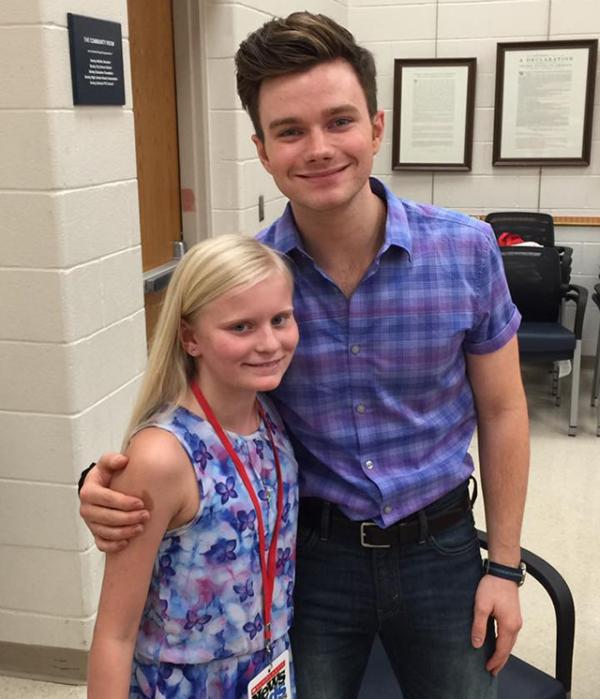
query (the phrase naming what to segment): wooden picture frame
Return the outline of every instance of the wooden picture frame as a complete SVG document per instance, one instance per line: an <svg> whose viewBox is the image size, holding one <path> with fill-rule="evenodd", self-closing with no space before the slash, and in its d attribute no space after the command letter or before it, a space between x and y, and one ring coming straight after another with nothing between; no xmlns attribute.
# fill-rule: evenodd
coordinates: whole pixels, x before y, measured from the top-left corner
<svg viewBox="0 0 600 699"><path fill-rule="evenodd" d="M497 50L493 152L493 164L512 166L585 166L590 164L592 127L598 39L498 43Z"/></svg>
<svg viewBox="0 0 600 699"><path fill-rule="evenodd" d="M476 58L436 58L432 59L394 59L394 89L392 155L392 170L466 171L471 170L473 122L475 92Z"/></svg>

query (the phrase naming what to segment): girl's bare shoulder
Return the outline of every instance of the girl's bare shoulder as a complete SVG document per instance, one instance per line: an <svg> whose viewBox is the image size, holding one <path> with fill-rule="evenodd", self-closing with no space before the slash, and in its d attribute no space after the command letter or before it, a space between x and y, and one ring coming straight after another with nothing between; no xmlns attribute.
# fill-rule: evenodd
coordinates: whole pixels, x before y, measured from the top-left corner
<svg viewBox="0 0 600 699"><path fill-rule="evenodd" d="M116 476L111 484L112 488L126 492L137 491L141 487L147 490L150 486L158 491L164 488L172 489L177 486L181 479L188 479L190 474L190 460L176 437L168 431L157 427L147 427L133 436L126 451L129 461L126 468Z"/></svg>

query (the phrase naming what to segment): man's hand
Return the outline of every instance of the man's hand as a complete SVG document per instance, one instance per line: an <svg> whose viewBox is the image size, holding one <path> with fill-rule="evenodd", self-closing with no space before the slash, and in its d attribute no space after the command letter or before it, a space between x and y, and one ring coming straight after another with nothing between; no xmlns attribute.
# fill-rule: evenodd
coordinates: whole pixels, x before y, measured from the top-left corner
<svg viewBox="0 0 600 699"><path fill-rule="evenodd" d="M506 663L522 626L518 588L515 582L489 575L485 575L480 582L475 596L474 617L472 628L472 645L476 648L481 647L485 640L489 616L493 617L496 621L497 633L495 652L486 664L486 668L492 675L496 676Z"/></svg>
<svg viewBox="0 0 600 699"><path fill-rule="evenodd" d="M108 453L102 456L100 460L87 476L80 492L80 514L93 535L97 546L102 552L115 552L127 547L128 540L142 532L144 523L149 519L150 515L142 500L109 489L113 476L126 466L128 458L122 454Z"/></svg>

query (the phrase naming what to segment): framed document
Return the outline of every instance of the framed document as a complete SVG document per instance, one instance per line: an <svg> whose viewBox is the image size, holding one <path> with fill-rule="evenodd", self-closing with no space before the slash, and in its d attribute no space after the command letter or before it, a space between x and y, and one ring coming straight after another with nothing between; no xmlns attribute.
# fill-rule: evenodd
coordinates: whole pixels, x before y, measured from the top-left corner
<svg viewBox="0 0 600 699"><path fill-rule="evenodd" d="M493 155L493 165L590 165L591 137L598 40L588 40L499 43L497 49Z"/></svg>
<svg viewBox="0 0 600 699"><path fill-rule="evenodd" d="M471 169L473 119L476 66L476 58L448 59L395 59L392 160L392 170L420 170L465 171Z"/></svg>

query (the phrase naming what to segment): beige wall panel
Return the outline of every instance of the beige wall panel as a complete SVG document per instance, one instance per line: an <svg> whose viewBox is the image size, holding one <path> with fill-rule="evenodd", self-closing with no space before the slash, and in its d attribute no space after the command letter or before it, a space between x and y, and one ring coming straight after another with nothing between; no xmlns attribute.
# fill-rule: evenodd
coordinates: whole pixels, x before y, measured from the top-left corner
<svg viewBox="0 0 600 699"><path fill-rule="evenodd" d="M415 201L432 203L432 183L433 179L430 173L415 173L397 172L387 177L388 181L386 184L392 188L400 197ZM390 155L387 160L389 169Z"/></svg>
<svg viewBox="0 0 600 699"><path fill-rule="evenodd" d="M57 270L27 270L19 269L5 270L0 276L0 296L12 299L11 303L0 306L0 340L20 340L36 342L54 342L71 341L98 331L103 327L100 313L93 312L98 292L102 286L99 263L92 263L65 274Z"/></svg>
<svg viewBox="0 0 600 699"><path fill-rule="evenodd" d="M142 371L146 360L146 344L139 341L143 336L144 315L142 311L90 337L73 344L64 345L33 343L0 342L0 402L5 410L66 414L78 413L118 389Z"/></svg>
<svg viewBox="0 0 600 699"><path fill-rule="evenodd" d="M121 0L49 0L3 0L0 4L0 24L45 24L67 27L67 13L81 14L121 23L123 36L128 35L126 4Z"/></svg>
<svg viewBox="0 0 600 699"><path fill-rule="evenodd" d="M93 613L97 603L104 557L99 555L95 548L89 550L84 554L52 549L21 547L0 545L0 557L6 570L11 570L11 576L4 576L2 583L2 609L20 612L44 614L58 617L85 618ZM4 637L5 629L0 627L0 640L15 640ZM38 643L37 638L29 641Z"/></svg>
<svg viewBox="0 0 600 699"><path fill-rule="evenodd" d="M13 413L0 410L0 442L2 446L2 458L0 462L0 483L4 484L2 479L34 480L70 484L75 483L74 452L74 427L77 419L65 416L45 415L37 413Z"/></svg>
<svg viewBox="0 0 600 699"><path fill-rule="evenodd" d="M4 242L0 261L4 266L36 268L42 267L53 268L72 267L139 244L139 217L137 205L137 184L135 180L63 192L28 192L0 191L0 239Z"/></svg>
<svg viewBox="0 0 600 699"><path fill-rule="evenodd" d="M500 172L492 163L492 153L493 147L490 135L488 141L475 141L473 145L473 158L471 174L476 175L481 175L524 176L539 176L539 168L533 167L502 167ZM481 135L485 138L485 133Z"/></svg>
<svg viewBox="0 0 600 699"><path fill-rule="evenodd" d="M270 18L268 13L240 5L216 5L208 3L205 12L207 47L207 57L212 58L220 58L233 57L241 41L251 32Z"/></svg>
<svg viewBox="0 0 600 699"><path fill-rule="evenodd" d="M139 277L141 273L140 251L138 247L84 265L68 271L7 269L0 276L0 297L12 299L11 303L0 306L0 339L42 342L69 342L83 338L136 312L143 308L143 298Z"/></svg>
<svg viewBox="0 0 600 699"><path fill-rule="evenodd" d="M276 16L281 17L295 11L308 11L316 13L323 13L334 18L338 22L346 25L348 7L351 3L351 0L239 0L236 5L245 9L255 10L266 15L265 21L272 16ZM216 7L224 5L231 4L231 0L208 0L208 4Z"/></svg>
<svg viewBox="0 0 600 699"><path fill-rule="evenodd" d="M546 36L548 20L548 0L514 0L510 2L497 2L493 1L473 3L448 3L440 4L439 11L438 38L442 39L490 37L512 40L516 30L523 36L531 37L538 36Z"/></svg>
<svg viewBox="0 0 600 699"><path fill-rule="evenodd" d="M436 9L434 4L426 4L410 6L391 4L383 7L351 7L349 13L350 28L359 42L380 41L395 41L435 38Z"/></svg>
<svg viewBox="0 0 600 699"><path fill-rule="evenodd" d="M586 37L593 37L600 34L600 6L597 0L552 0L551 6L552 10L551 15L550 32L551 38L556 35L579 34Z"/></svg>
<svg viewBox="0 0 600 699"><path fill-rule="evenodd" d="M390 0L352 0L351 3L352 7L364 7L366 8L371 7L395 5L401 6L403 5L436 4L436 0L394 0L394 2L390 2Z"/></svg>
<svg viewBox="0 0 600 699"><path fill-rule="evenodd" d="M95 615L84 618L72 617L65 617L21 611L17 612L0 608L0 641L30 645L31 644L60 648L81 649L86 651L89 647L95 621Z"/></svg>
<svg viewBox="0 0 600 699"><path fill-rule="evenodd" d="M541 181L540 204L542 210L551 209L564 215L583 215L596 216L600 215L600 176L587 176L583 178L579 176L544 176Z"/></svg>
<svg viewBox="0 0 600 699"><path fill-rule="evenodd" d="M0 112L0 151L4 154L0 164L0 189L65 189L136 178L135 151L133 140L133 113L127 110L109 111L100 107L90 107L80 111L41 112L35 111L16 112L10 111Z"/></svg>
<svg viewBox="0 0 600 699"><path fill-rule="evenodd" d="M36 548L58 549L62 551L80 551L91 545L90 537L78 514L79 503L75 489L72 485L34 484L24 481L4 481L0 490L0 545Z"/></svg>
<svg viewBox="0 0 600 699"><path fill-rule="evenodd" d="M212 110L241 110L242 106L236 90L236 85L234 61L233 57L227 57L223 58L211 58L207 60L208 94L209 103Z"/></svg>
<svg viewBox="0 0 600 699"><path fill-rule="evenodd" d="M457 208L463 211L474 210L488 211L521 208L530 209L537 207L538 185L538 178L534 176L502 177L471 176L458 178L449 173L438 173L435 178L434 193L434 204L444 207Z"/></svg>
<svg viewBox="0 0 600 699"><path fill-rule="evenodd" d="M211 146L211 155L214 160L245 160L257 158L256 149L251 139L253 128L250 120L244 111L211 111L210 118Z"/></svg>
<svg viewBox="0 0 600 699"><path fill-rule="evenodd" d="M0 442L2 446L2 458L0 462L0 479L11 479L73 485L77 482L81 469L107 450L119 450L125 429L129 419L140 381L137 377L76 416L43 414L35 412L12 413L0 410Z"/></svg>

